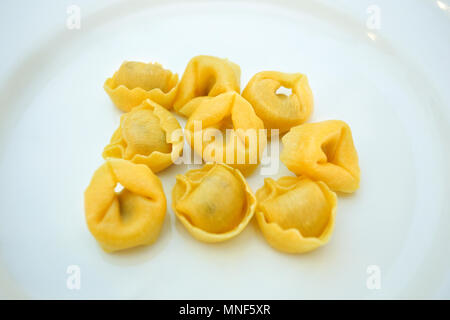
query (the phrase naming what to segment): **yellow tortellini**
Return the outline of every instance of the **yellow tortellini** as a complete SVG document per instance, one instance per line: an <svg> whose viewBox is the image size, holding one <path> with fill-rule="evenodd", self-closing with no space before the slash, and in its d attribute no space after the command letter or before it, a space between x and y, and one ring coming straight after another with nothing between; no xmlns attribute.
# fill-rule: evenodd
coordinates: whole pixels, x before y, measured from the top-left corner
<svg viewBox="0 0 450 320"><path fill-rule="evenodd" d="M360 171L357 152L354 145L351 131L349 126L345 122L337 120L330 120L321 122L304 124L293 128L282 138L283 148L280 158L287 168L298 175L304 175L325 182L332 190L342 192L350 193L356 191L359 187L360 175Z"/></svg>
<svg viewBox="0 0 450 320"><path fill-rule="evenodd" d="M240 172L224 164L207 164L201 169L191 170L182 175L177 175L172 195L172 206L176 215L192 236L201 241L208 242L219 242L232 238L241 232L252 218L256 207L256 198Z"/></svg>
<svg viewBox="0 0 450 320"><path fill-rule="evenodd" d="M353 192L359 188L360 170L351 131L346 122L334 120L305 124L313 112L314 98L305 74L270 71L259 72L252 77L241 95L240 90L241 67L227 59L203 55L199 55L189 60L180 82L177 74L163 68L161 64L126 61L104 84L104 89L118 108L126 113L121 116L120 124L103 151L104 164L96 170L84 194L85 217L88 228L104 251L111 252L153 243L159 236L166 215L166 199L161 181L155 174L168 167L182 156L185 136L188 144L207 163L200 169L194 169L178 175L172 191L172 208L177 218L192 236L199 241L211 243L229 240L242 232L254 215L261 231L270 246L285 253L304 253L314 250L328 242L333 233L337 204L336 192ZM297 175L283 177L277 180L266 178L262 187L254 194L244 177L252 173L261 161L271 129L278 129L280 134L286 133L282 139L283 147L280 158L287 168ZM171 111L172 107L177 114L188 117L184 131ZM290 90L289 94L282 93L284 88Z"/></svg>
<svg viewBox="0 0 450 320"><path fill-rule="evenodd" d="M214 97L218 95L229 91L240 92L240 67L236 64L226 59L210 56L201 55L195 57L190 60L181 79L174 104L175 111L184 116L189 117L202 101L210 97Z"/></svg>
<svg viewBox="0 0 450 320"><path fill-rule="evenodd" d="M167 110L154 102L150 100L146 100L139 106L134 108L128 113L122 115L120 125L113 135L109 145L105 147L103 154L103 158L120 158L128 160L138 164L145 164L154 172L158 172L169 166L181 155L184 143L183 133L181 128L175 117Z"/></svg>
<svg viewBox="0 0 450 320"><path fill-rule="evenodd" d="M125 61L114 75L105 81L104 88L116 106L123 111L127 112L136 106L140 105L145 99L151 99L168 110L172 107L176 95L178 80L178 75L173 73L169 70L164 69L159 63L148 63L129 61Z"/></svg>
<svg viewBox="0 0 450 320"><path fill-rule="evenodd" d="M258 118L250 104L236 92L227 92L202 102L188 120L185 132L186 138L193 149L207 162L222 162L240 170L245 176L255 169L259 162L266 143L266 137L263 122Z"/></svg>
<svg viewBox="0 0 450 320"><path fill-rule="evenodd" d="M152 172L147 166L120 159L113 159L107 161L95 172L89 185L85 192L85 218L90 231L105 251L110 252L153 243L157 238L164 220L166 211L166 200L160 180ZM121 184L124 188L119 192L115 192L116 184Z"/></svg>
<svg viewBox="0 0 450 320"><path fill-rule="evenodd" d="M249 101L254 108L257 115L263 120L264 124L267 129L279 129L280 134L286 132L292 127L300 124L306 121L313 111L313 96L306 76L299 73L285 73L273 71L266 71L255 74L247 85L242 94L245 99ZM288 95L276 92L281 86L292 90L292 94Z"/></svg>
<svg viewBox="0 0 450 320"><path fill-rule="evenodd" d="M289 253L304 253L315 249L327 243L331 236L334 226L337 202L336 194L330 190L325 183L311 180L305 177L292 177L286 176L276 181L270 178L266 178L263 187L256 192L258 206L255 215L260 228L264 236L270 245L278 250Z"/></svg>

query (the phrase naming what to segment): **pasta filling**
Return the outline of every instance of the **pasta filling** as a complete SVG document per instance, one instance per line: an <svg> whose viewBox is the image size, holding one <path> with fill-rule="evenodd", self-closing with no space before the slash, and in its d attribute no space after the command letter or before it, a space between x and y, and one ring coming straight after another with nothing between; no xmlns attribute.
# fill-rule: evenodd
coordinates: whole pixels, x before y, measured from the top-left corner
<svg viewBox="0 0 450 320"><path fill-rule="evenodd" d="M245 195L245 191L239 180L229 171L222 167L216 166L204 176L201 181L189 195L184 199L179 201L176 207L193 225L210 233L223 233L234 229L242 220L244 216L246 204Z"/></svg>
<svg viewBox="0 0 450 320"><path fill-rule="evenodd" d="M128 142L125 152L125 159L132 159L134 155L138 154L147 156L156 151L163 153L170 153L172 149L172 145L166 142L166 133L161 127L160 120L151 110L143 109L132 113L123 123L122 128L122 132L124 139Z"/></svg>
<svg viewBox="0 0 450 320"><path fill-rule="evenodd" d="M295 228L299 230L302 235L306 237L320 237L328 223L329 219L330 206L327 200L319 186L310 180L303 180L298 183L296 187L277 197L264 202L261 207L268 222L275 222L285 229Z"/></svg>

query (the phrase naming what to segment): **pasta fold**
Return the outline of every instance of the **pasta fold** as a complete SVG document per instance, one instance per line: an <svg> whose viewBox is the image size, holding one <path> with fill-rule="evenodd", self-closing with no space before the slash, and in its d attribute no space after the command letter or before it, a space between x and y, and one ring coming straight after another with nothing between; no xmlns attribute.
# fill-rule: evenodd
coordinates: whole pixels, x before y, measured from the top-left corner
<svg viewBox="0 0 450 320"><path fill-rule="evenodd" d="M259 163L263 151L266 145L266 136L263 123L256 115L251 105L243 98L238 94L234 92L227 92L202 102L188 120L186 127L185 134L188 142L197 154L198 154L207 162L222 162L240 170L245 176L253 171Z"/></svg>
<svg viewBox="0 0 450 320"><path fill-rule="evenodd" d="M287 168L298 175L304 175L325 182L332 190L342 192L350 193L355 191L359 188L360 176L360 171L357 152L355 148L350 128L345 122L337 120L330 120L321 122L304 124L293 128L282 138L283 148L280 158Z"/></svg>
<svg viewBox="0 0 450 320"><path fill-rule="evenodd" d="M110 252L153 243L157 238L164 220L166 211L166 200L160 180L152 172L147 166L135 164L129 161L118 159L112 159L105 162L94 174L91 181L84 194L85 202L85 216L88 228L104 250ZM121 184L124 188L119 192L115 191L117 184Z"/></svg>
<svg viewBox="0 0 450 320"><path fill-rule="evenodd" d="M178 75L173 73L169 70L164 69L159 63L148 63L129 61L125 61L114 75L106 80L103 87L115 105L121 110L128 113L133 107L140 105L145 99L150 99L167 109L171 109L176 95L178 80Z"/></svg>
<svg viewBox="0 0 450 320"><path fill-rule="evenodd" d="M227 240L239 234L252 218L256 207L256 198L239 170L234 169L224 164L206 164L203 168L189 171L182 175L176 175L176 182L172 194L172 206L176 215L192 236L203 242L218 242Z"/></svg>
<svg viewBox="0 0 450 320"><path fill-rule="evenodd" d="M236 64L226 59L210 56L201 55L195 57L190 60L185 70L179 85L178 91L174 103L174 108L176 112L184 116L189 117L199 105L202 102L210 97L214 97L218 95L229 91L240 92L240 67Z"/></svg>
<svg viewBox="0 0 450 320"><path fill-rule="evenodd" d="M104 159L113 158L120 158L128 160L138 164L145 164L155 173L161 171L169 166L181 155L184 143L184 139L181 127L176 119L169 111L152 101L147 99L139 106L134 108L128 113L122 114L119 128L115 132L110 140L110 144L106 146L103 152Z"/></svg>
<svg viewBox="0 0 450 320"><path fill-rule="evenodd" d="M264 71L256 74L250 80L241 95L251 103L256 113L262 120L267 129L279 129L280 134L286 132L292 127L300 124L306 121L310 116L313 110L313 96L306 76L299 73L285 73L273 71ZM288 95L276 92L281 86L292 90L292 94Z"/></svg>
<svg viewBox="0 0 450 320"><path fill-rule="evenodd" d="M256 212L256 218L263 235L271 246L278 250L289 253L302 253L311 251L327 243L333 231L337 204L337 197L323 182L311 180L305 177L293 177L285 176L276 181L270 178L266 178L263 187L256 192L258 204Z"/></svg>

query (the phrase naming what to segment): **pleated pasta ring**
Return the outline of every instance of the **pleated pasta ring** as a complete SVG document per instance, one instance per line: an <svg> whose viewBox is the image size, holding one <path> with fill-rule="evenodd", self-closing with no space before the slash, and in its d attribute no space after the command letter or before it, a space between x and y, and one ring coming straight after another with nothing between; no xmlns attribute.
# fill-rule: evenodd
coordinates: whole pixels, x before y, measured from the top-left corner
<svg viewBox="0 0 450 320"><path fill-rule="evenodd" d="M166 214L166 200L160 180L152 172L147 166L135 164L129 161L118 159L108 160L96 170L84 194L85 204L85 216L88 228L104 250L110 252L153 243L159 235ZM115 192L116 184L121 184L124 189L120 192Z"/></svg>
<svg viewBox="0 0 450 320"><path fill-rule="evenodd" d="M266 144L266 134L263 123L256 115L251 105L243 98L238 94L234 92L227 92L202 102L195 111L189 118L186 125L185 135L188 142L197 154L201 156L207 162L222 162L240 170L246 176L255 169L259 163Z"/></svg>
<svg viewBox="0 0 450 320"><path fill-rule="evenodd" d="M293 177L285 176L276 181L270 178L266 178L263 187L256 192L258 206L255 215L261 231L269 244L276 249L288 253L302 253L311 251L327 243L330 238L334 228L337 200L336 194L329 189L325 183L311 180L305 177Z"/></svg>
<svg viewBox="0 0 450 320"><path fill-rule="evenodd" d="M304 124L293 128L282 138L283 148L280 158L287 168L298 175L304 175L325 182L332 190L342 192L350 193L355 191L359 188L360 176L360 170L358 162L358 155L355 148L350 128L345 122L337 120L329 120L321 122Z"/></svg>
<svg viewBox="0 0 450 320"><path fill-rule="evenodd" d="M292 127L304 123L310 116L313 110L313 96L306 76L299 73L285 73L273 71L265 71L255 74L250 80L241 95L252 104L256 113L262 120L270 135L270 129L279 129L280 134L286 132ZM292 93L288 95L276 92L281 86L290 89Z"/></svg>
<svg viewBox="0 0 450 320"><path fill-rule="evenodd" d="M256 198L240 172L224 164L207 164L201 169L191 170L182 175L176 175L176 182L172 194L172 207L177 217L192 236L201 241L210 243L224 241L236 236L244 229L253 216L256 206Z"/></svg>
<svg viewBox="0 0 450 320"><path fill-rule="evenodd" d="M120 158L132 161L133 163L146 165L155 173L160 171L171 165L182 153L184 142L184 138L181 127L172 113L152 101L147 99L139 106L121 116L120 126L115 132L110 140L110 144L106 146L103 152L104 159L113 158Z"/></svg>
<svg viewBox="0 0 450 320"><path fill-rule="evenodd" d="M236 64L226 59L210 56L201 55L195 57L190 60L185 70L179 85L178 91L174 103L174 108L176 112L184 116L188 117L192 114L199 104L210 97L214 97L218 95L229 91L240 92L240 67Z"/></svg>
<svg viewBox="0 0 450 320"><path fill-rule="evenodd" d="M178 80L178 74L173 74L170 70L164 69L159 63L148 63L129 61L125 61L114 75L106 80L103 87L115 105L122 111L128 112L134 107L140 105L145 99L150 99L167 109L171 109L176 95Z"/></svg>

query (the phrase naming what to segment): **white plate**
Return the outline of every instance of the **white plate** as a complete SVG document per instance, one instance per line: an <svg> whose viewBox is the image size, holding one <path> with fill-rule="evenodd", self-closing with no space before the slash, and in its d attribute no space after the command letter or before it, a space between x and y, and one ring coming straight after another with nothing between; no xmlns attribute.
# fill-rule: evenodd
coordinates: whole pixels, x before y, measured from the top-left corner
<svg viewBox="0 0 450 320"><path fill-rule="evenodd" d="M4 46L0 54L7 65L2 68L0 93L2 110L1 153L0 293L2 297L51 298L403 298L450 298L449 205L449 91L449 10L443 1L378 1L377 7L369 7L370 2L327 1L271 2L141 2L136 1L91 7L88 1L81 1L81 28L73 31L65 28L66 11L46 11L54 2L40 2L39 12L48 12L37 21L54 28L28 46L14 45L41 26L33 19L33 9L20 22L10 17L22 7L16 1L2 4L2 43L11 42L9 50ZM102 88L104 80L115 71L123 60L157 61L181 75L189 59L199 53L227 57L241 66L243 87L254 73L264 70L307 73L315 98L315 110L311 121L342 119L351 125L362 171L361 188L353 195L339 198L336 226L331 242L323 248L306 255L286 255L271 249L253 223L233 240L213 246L193 240L168 208L165 224L157 244L117 254L105 254L88 231L84 221L83 192L96 168L102 163L101 152L119 122L120 113L112 104ZM174 175L186 171L188 166L173 166L160 174L170 206ZM82 273L79 291L67 288L67 267L77 265ZM372 265L379 267L381 288L375 289L369 285ZM257 172L247 179L254 191L262 185L264 177ZM276 177L292 174L281 164Z"/></svg>

